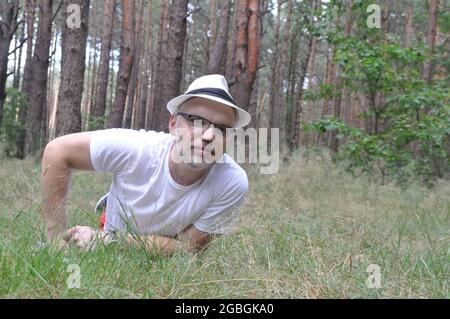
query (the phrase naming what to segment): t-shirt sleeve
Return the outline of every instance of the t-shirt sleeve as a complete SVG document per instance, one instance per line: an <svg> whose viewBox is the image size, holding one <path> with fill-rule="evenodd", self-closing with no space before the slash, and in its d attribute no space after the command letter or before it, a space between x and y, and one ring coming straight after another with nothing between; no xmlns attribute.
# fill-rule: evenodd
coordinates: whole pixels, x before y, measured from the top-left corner
<svg viewBox="0 0 450 319"><path fill-rule="evenodd" d="M125 129L107 129L105 130L99 130L94 132L91 137L90 150L91 161L95 170L99 172L104 172L118 174L126 174L133 170L141 148L138 142L140 133L137 131Z"/></svg>
<svg viewBox="0 0 450 319"><path fill-rule="evenodd" d="M239 217L241 208L245 201L245 198L248 191L248 180L246 174L244 173L233 177L226 181L224 186L218 195L217 200L212 203L200 217L192 224L199 230L207 233L220 234L225 234L232 231Z"/></svg>

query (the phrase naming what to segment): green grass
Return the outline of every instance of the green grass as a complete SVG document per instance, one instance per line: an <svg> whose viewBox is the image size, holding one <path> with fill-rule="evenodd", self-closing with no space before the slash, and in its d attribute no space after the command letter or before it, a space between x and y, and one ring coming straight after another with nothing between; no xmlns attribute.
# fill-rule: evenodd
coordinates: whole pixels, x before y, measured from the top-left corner
<svg viewBox="0 0 450 319"><path fill-rule="evenodd" d="M378 185L361 178L355 178L336 167L325 157L310 156L308 160L300 156L273 176L258 175L258 168L249 168L250 192L236 231L215 241L206 251L196 254L181 254L168 258L152 256L139 249L126 249L121 245L100 248L90 252L79 251L75 248L62 252L48 248L36 249L36 243L42 239L43 223L38 213L41 200L39 186L39 166L28 161L1 160L0 169L0 297L15 298L220 298L449 298L450 256L450 181L440 181L431 189L411 183L405 190L393 185ZM81 224L95 226L98 218L91 213L97 199L107 191L111 178L107 175L80 172L74 175L69 202L70 225ZM381 270L381 289L366 287L367 267L371 264L378 264ZM68 264L79 264L81 273L81 288L68 289Z"/></svg>

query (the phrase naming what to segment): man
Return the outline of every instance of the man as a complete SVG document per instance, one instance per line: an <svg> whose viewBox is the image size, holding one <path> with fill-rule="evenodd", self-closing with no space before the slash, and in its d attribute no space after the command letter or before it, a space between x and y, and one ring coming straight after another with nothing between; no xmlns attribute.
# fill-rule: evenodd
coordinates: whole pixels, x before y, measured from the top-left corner
<svg viewBox="0 0 450 319"><path fill-rule="evenodd" d="M242 127L250 123L250 115L236 105L228 91L226 80L221 75L208 75L195 80L185 93L168 102L167 107L171 115L169 122L169 134L154 131L115 129L78 133L56 138L46 146L43 157L41 178L44 195L42 211L46 224L46 232L48 239L62 245L73 243L82 248L89 248L99 241L108 242L118 234L130 244L144 243L146 249L169 255L179 250L192 251L207 247L214 234L226 234L233 226L248 189L248 181L245 171L228 156L221 153L225 140L222 135L229 129ZM113 173L113 181L107 197L105 230L96 229L86 226L76 226L67 230L67 215L65 209L65 201L69 188L70 173L72 169L92 170Z"/></svg>

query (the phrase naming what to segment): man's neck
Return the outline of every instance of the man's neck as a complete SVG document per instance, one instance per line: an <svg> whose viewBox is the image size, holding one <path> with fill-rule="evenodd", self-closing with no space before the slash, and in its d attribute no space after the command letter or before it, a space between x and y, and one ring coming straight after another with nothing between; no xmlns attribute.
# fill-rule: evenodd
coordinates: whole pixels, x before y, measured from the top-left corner
<svg viewBox="0 0 450 319"><path fill-rule="evenodd" d="M187 164L181 161L175 159L178 159L176 152L175 145L173 145L170 151L169 158L169 171L174 181L183 186L188 186L194 184L198 180L204 176L209 171L210 167L199 169L193 168Z"/></svg>

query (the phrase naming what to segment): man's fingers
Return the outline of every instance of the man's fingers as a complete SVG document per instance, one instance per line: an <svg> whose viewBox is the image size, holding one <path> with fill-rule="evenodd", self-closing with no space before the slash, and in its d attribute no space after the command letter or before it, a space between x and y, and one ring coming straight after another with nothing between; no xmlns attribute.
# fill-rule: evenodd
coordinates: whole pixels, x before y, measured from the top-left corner
<svg viewBox="0 0 450 319"><path fill-rule="evenodd" d="M69 242L73 239L73 237L75 234L77 230L76 227L71 227L73 228L68 229L64 232L63 237L62 237L64 241Z"/></svg>

